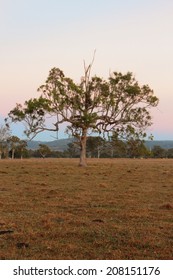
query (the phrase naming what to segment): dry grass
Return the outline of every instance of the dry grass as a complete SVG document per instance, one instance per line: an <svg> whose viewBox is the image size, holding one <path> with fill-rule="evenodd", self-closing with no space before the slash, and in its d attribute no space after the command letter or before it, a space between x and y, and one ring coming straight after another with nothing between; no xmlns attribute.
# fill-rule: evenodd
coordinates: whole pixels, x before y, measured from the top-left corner
<svg viewBox="0 0 173 280"><path fill-rule="evenodd" d="M128 159L98 160L90 159L88 168L78 168L78 160L68 159L48 159L44 160L4 160L0 161L0 259L111 259L172 259L173 253L173 160L158 160L150 159L146 160Z"/></svg>

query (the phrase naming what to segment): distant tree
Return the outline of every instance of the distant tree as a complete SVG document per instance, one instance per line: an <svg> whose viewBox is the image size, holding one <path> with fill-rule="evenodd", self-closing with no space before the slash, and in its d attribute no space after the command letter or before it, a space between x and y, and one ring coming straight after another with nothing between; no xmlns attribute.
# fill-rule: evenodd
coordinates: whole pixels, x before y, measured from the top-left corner
<svg viewBox="0 0 173 280"><path fill-rule="evenodd" d="M128 140L126 144L127 146L127 153L128 157L135 158L142 157L146 157L150 155L150 153L146 146L145 147L144 140L131 138L129 139Z"/></svg>
<svg viewBox="0 0 173 280"><path fill-rule="evenodd" d="M22 121L25 122L26 128L25 132L27 136L33 137L39 133L45 131L59 131L59 126L63 123L68 123L66 132L78 139L80 147L80 166L86 166L86 145L88 133L92 132L99 133L107 133L115 131L120 135L134 132L143 137L144 132L151 123L150 109L158 105L158 99L148 85L140 86L131 72L125 74L113 72L107 81L97 76L91 77L92 62L87 68L84 63L84 75L79 84L74 83L72 79L65 77L63 71L57 68L53 68L50 72L45 84L41 86L38 90L42 94L37 98L31 99L25 102L24 106L17 104L15 108L9 112L9 117L14 122ZM50 116L55 116L52 125L45 120Z"/></svg>
<svg viewBox="0 0 173 280"><path fill-rule="evenodd" d="M100 136L96 137L89 136L87 139L86 146L87 153L91 156L89 157L95 157L100 158L101 151L103 150L105 144L105 140L101 137Z"/></svg>
<svg viewBox="0 0 173 280"><path fill-rule="evenodd" d="M9 146L9 148L11 151L11 157L13 160L15 156L15 152L16 150L19 146L21 142L20 138L19 138L16 136L10 136L7 141Z"/></svg>
<svg viewBox="0 0 173 280"><path fill-rule="evenodd" d="M39 148L38 151L42 157L43 158L45 158L49 153L50 155L51 151L49 147L47 145L43 144L39 144Z"/></svg>
<svg viewBox="0 0 173 280"><path fill-rule="evenodd" d="M21 151L21 146L20 145L16 148L15 153L15 158L20 158L22 160L24 158L29 158L30 156L30 150L27 149L27 147L24 147Z"/></svg>
<svg viewBox="0 0 173 280"><path fill-rule="evenodd" d="M23 157L24 152L26 154L27 141L23 140L21 140L20 143L19 148L21 152L21 160Z"/></svg>
<svg viewBox="0 0 173 280"><path fill-rule="evenodd" d="M127 148L126 141L119 137L119 135L115 132L114 132L109 139L108 144L108 148L110 151L110 156L113 157L126 157L127 155L127 150L126 152Z"/></svg>
<svg viewBox="0 0 173 280"><path fill-rule="evenodd" d="M166 150L163 148L157 145L153 147L152 150L152 154L154 158L162 158L166 157Z"/></svg>
<svg viewBox="0 0 173 280"><path fill-rule="evenodd" d="M26 146L27 148L27 141L23 140L20 140L18 143L17 147L16 148L16 155L17 153L22 160L23 156L28 157L28 152Z"/></svg>
<svg viewBox="0 0 173 280"><path fill-rule="evenodd" d="M7 157L8 153L8 148L7 141L10 136L10 130L8 126L5 126L1 125L0 128L0 158L1 160L3 154L4 157Z"/></svg>
<svg viewBox="0 0 173 280"><path fill-rule="evenodd" d="M167 150L167 157L169 158L173 158L173 148L171 148Z"/></svg>
<svg viewBox="0 0 173 280"><path fill-rule="evenodd" d="M127 134L125 139L119 138L118 134L116 133L113 134L111 138L109 143L110 143L112 153L112 157L128 157L132 158L139 157L146 157L150 156L150 152L149 151L145 145L145 140L138 137L140 136L134 132L133 133L129 133Z"/></svg>
<svg viewBox="0 0 173 280"><path fill-rule="evenodd" d="M64 151L52 151L51 153L52 157L57 158L64 158L65 156Z"/></svg>
<svg viewBox="0 0 173 280"><path fill-rule="evenodd" d="M28 153L27 157L32 158L39 158L40 156L40 152L39 154L38 150L36 150L28 149L28 151L27 149Z"/></svg>
<svg viewBox="0 0 173 280"><path fill-rule="evenodd" d="M66 151L66 156L70 157L71 158L76 158L80 156L80 147L78 142L74 141L72 142L67 144L68 147Z"/></svg>

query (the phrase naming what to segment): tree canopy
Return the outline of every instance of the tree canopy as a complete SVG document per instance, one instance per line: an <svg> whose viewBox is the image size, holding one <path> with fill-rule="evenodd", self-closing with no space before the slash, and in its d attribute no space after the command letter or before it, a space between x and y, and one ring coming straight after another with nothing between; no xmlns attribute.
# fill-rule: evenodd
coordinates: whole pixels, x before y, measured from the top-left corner
<svg viewBox="0 0 173 280"><path fill-rule="evenodd" d="M52 153L51 152L50 148L45 144L39 144L39 149L38 150L40 154L42 157L43 158L45 158L47 155L48 154Z"/></svg>
<svg viewBox="0 0 173 280"><path fill-rule="evenodd" d="M146 128L152 124L152 119L150 113L150 109L158 105L158 99L148 85L144 85L140 86L131 71L124 74L117 72L113 72L107 80L96 76L91 77L91 71L92 63L87 67L85 67L84 75L81 79L80 83L76 83L70 78L65 76L62 70L55 68L51 69L45 84L41 85L38 90L41 96L26 101L24 105L18 104L9 114L10 119L14 122L20 121L25 122L26 128L25 132L27 136L33 137L39 133L45 131L58 131L61 124L65 122L67 126L66 132L78 139L80 146L80 166L86 166L86 140L89 133L93 132L98 134L113 132L120 136L131 134L140 137L145 137ZM47 117L52 117L52 124L46 122Z"/></svg>

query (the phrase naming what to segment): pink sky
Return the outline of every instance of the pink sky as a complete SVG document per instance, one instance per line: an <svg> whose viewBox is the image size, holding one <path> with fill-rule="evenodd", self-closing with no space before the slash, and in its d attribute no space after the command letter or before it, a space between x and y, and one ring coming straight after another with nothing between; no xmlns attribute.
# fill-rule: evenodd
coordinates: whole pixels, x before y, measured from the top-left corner
<svg viewBox="0 0 173 280"><path fill-rule="evenodd" d="M0 27L1 41L0 64L0 115L2 119L18 103L22 103L29 98L37 96L37 88L46 81L49 70L53 67L60 67L66 75L78 81L83 73L83 60L90 64L94 49L97 49L93 73L107 78L110 71L133 72L140 84L149 84L160 100L158 108L152 110L154 124L151 129L152 133L159 139L173 139L172 121L173 117L173 81L172 77L173 69L173 39L172 35L173 25L173 1L169 0L138 1L134 0L125 1L103 0L68 0L62 1L48 0L26 0L0 1ZM14 132L18 133L17 127Z"/></svg>

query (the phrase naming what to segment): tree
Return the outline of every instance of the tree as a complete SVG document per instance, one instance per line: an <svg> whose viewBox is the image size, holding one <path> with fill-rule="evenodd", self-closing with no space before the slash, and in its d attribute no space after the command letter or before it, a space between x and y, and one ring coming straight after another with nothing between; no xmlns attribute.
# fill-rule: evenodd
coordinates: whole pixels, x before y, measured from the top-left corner
<svg viewBox="0 0 173 280"><path fill-rule="evenodd" d="M89 136L87 139L86 146L87 153L91 156L89 157L95 157L100 158L100 155L101 151L103 148L105 144L105 140L101 137L100 136L96 137Z"/></svg>
<svg viewBox="0 0 173 280"><path fill-rule="evenodd" d="M72 142L67 144L68 148L67 147L66 154L69 156L67 157L74 158L79 157L80 153L80 150L79 143L75 141Z"/></svg>
<svg viewBox="0 0 173 280"><path fill-rule="evenodd" d="M39 149L38 150L40 154L42 157L43 158L45 158L51 151L49 147L47 145L43 144L39 144Z"/></svg>
<svg viewBox="0 0 173 280"><path fill-rule="evenodd" d="M158 145L155 145L152 149L152 153L154 158L162 158L166 157L166 150Z"/></svg>
<svg viewBox="0 0 173 280"><path fill-rule="evenodd" d="M18 148L17 146L19 153L20 151L20 158L22 159L24 154L27 154L27 148L26 150L27 145L27 141L23 140L20 140L19 143Z"/></svg>
<svg viewBox="0 0 173 280"><path fill-rule="evenodd" d="M117 133L113 133L109 140L111 141L108 142L108 146L111 152L111 157L126 157L127 155L127 148L126 141L122 141L124 140L122 138L121 140Z"/></svg>
<svg viewBox="0 0 173 280"><path fill-rule="evenodd" d="M25 122L26 128L25 132L27 136L33 137L39 133L45 131L59 131L59 126L63 123L68 123L66 132L78 139L80 146L80 166L86 166L86 143L88 134L92 132L99 133L108 133L115 130L118 134L136 133L142 137L146 128L152 124L150 113L150 109L158 105L158 99L148 85L140 86L131 72L124 74L116 72L111 74L108 80L95 76L90 78L93 61L87 68L84 63L84 76L79 84L76 83L71 79L65 76L62 70L55 68L51 69L48 77L44 85L40 86L38 90L42 94L37 98L31 99L25 102L24 105L18 104L9 114L10 119L14 122L22 121ZM46 120L50 116L54 118L51 126Z"/></svg>
<svg viewBox="0 0 173 280"><path fill-rule="evenodd" d="M169 158L173 158L173 148L171 148L167 150L167 157Z"/></svg>
<svg viewBox="0 0 173 280"><path fill-rule="evenodd" d="M145 147L144 140L131 138L129 139L128 140L126 144L127 146L127 153L128 157L134 158L139 157L146 157L150 155L150 153L146 146Z"/></svg>
<svg viewBox="0 0 173 280"><path fill-rule="evenodd" d="M7 149L8 151L7 141L10 136L10 131L8 126L5 126L1 125L0 128L0 159L2 158L2 154L3 155L7 156Z"/></svg>
<svg viewBox="0 0 173 280"><path fill-rule="evenodd" d="M7 141L11 150L11 157L13 160L15 156L15 152L17 148L17 146L18 148L21 142L20 138L19 138L16 136L13 136L9 137Z"/></svg>

